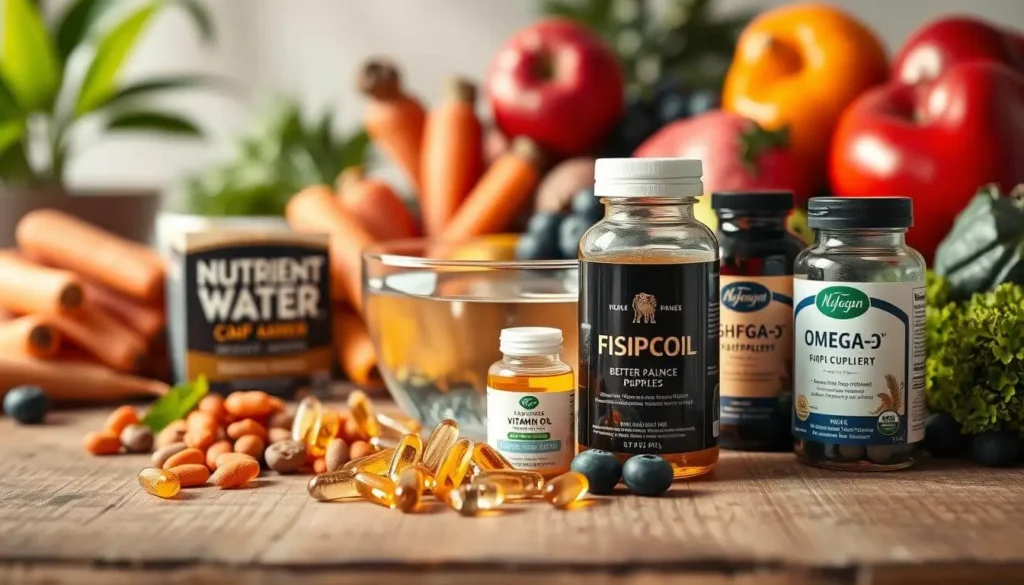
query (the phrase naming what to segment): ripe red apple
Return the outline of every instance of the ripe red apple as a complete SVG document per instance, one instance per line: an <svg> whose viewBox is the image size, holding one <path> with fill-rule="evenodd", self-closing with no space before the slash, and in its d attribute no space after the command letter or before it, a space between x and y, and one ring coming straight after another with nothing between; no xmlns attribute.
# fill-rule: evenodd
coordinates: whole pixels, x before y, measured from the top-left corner
<svg viewBox="0 0 1024 585"><path fill-rule="evenodd" d="M541 21L516 33L500 50L493 61L486 85L486 92L492 108L496 124L509 137L523 135L532 139L548 152L560 157L567 157L588 152L598 146L623 112L623 80L616 56L602 40L585 27L566 19L554 18Z"/></svg>
<svg viewBox="0 0 1024 585"><path fill-rule="evenodd" d="M951 66L970 61L993 61L1005 64L1024 74L1024 38L1019 31L1000 28L993 24L976 18L958 16L936 20L920 29L909 38L895 58L893 70L893 79L905 83L915 83L937 78Z"/></svg>

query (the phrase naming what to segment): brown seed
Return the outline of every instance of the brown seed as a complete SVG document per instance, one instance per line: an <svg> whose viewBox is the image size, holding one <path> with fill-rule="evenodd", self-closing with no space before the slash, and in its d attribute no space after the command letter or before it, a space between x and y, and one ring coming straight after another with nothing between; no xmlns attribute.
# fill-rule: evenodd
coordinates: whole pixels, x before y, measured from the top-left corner
<svg viewBox="0 0 1024 585"><path fill-rule="evenodd" d="M192 448L187 448L169 457L164 463L163 468L168 469L185 464L201 464L205 465L205 454L198 449Z"/></svg>
<svg viewBox="0 0 1024 585"><path fill-rule="evenodd" d="M206 466L212 471L216 469L216 462L219 456L226 453L231 453L233 450L233 445L231 441L223 440L225 441L219 441L210 446L206 453Z"/></svg>
<svg viewBox="0 0 1024 585"><path fill-rule="evenodd" d="M265 441L267 437L267 431L264 426L252 419L248 418L236 422L227 427L227 434L230 439L238 439L245 435L254 435Z"/></svg>
<svg viewBox="0 0 1024 585"><path fill-rule="evenodd" d="M329 442L326 451L325 459L326 463L326 471L331 472L339 470L350 460L348 444L342 438L335 438Z"/></svg>
<svg viewBox="0 0 1024 585"><path fill-rule="evenodd" d="M161 469L164 467L164 463L172 456L188 448L188 446L183 442L173 443L163 447L154 452L151 459L153 466Z"/></svg>
<svg viewBox="0 0 1024 585"><path fill-rule="evenodd" d="M200 486L206 483L210 476L210 471L205 465L197 464L183 464L168 469L167 471L174 473L179 477L180 483L182 488Z"/></svg>
<svg viewBox="0 0 1024 585"><path fill-rule="evenodd" d="M268 442L271 444L292 439L292 434L290 429L278 428L268 428Z"/></svg>
<svg viewBox="0 0 1024 585"><path fill-rule="evenodd" d="M128 452L137 453L148 453L153 448L154 438L152 431L147 426L138 424L132 424L124 428L120 435L120 441Z"/></svg>
<svg viewBox="0 0 1024 585"><path fill-rule="evenodd" d="M272 470L283 474L294 473L298 471L306 462L306 452L303 444L289 439L284 441L276 442L267 447L264 456L267 466Z"/></svg>
<svg viewBox="0 0 1024 585"><path fill-rule="evenodd" d="M200 427L190 429L185 435L183 439L188 446L204 451L210 447L217 439L217 435L215 429Z"/></svg>
<svg viewBox="0 0 1024 585"><path fill-rule="evenodd" d="M349 450L349 456L350 460L357 459L371 454L375 452L374 446L365 441L359 440L351 443Z"/></svg>
<svg viewBox="0 0 1024 585"><path fill-rule="evenodd" d="M119 436L108 431L95 431L89 433L85 436L83 444L86 451L93 455L110 455L120 453L121 445Z"/></svg>
<svg viewBox="0 0 1024 585"><path fill-rule="evenodd" d="M187 431L187 426L184 420L175 420L158 433L154 442L156 448L161 449L174 443L182 442Z"/></svg>
<svg viewBox="0 0 1024 585"><path fill-rule="evenodd" d="M257 460L262 456L266 445L262 438L256 435L243 435L236 440L234 444L234 451L237 453L243 453L248 455Z"/></svg>
<svg viewBox="0 0 1024 585"><path fill-rule="evenodd" d="M242 486L259 476L260 468L259 463L253 459L249 458L242 458L219 465L217 470L210 476L210 481L222 489L228 489Z"/></svg>
<svg viewBox="0 0 1024 585"><path fill-rule="evenodd" d="M131 406L126 405L118 408L109 415L104 425L104 430L118 437L127 425L137 424L139 421L138 414L135 408Z"/></svg>
<svg viewBox="0 0 1024 585"><path fill-rule="evenodd" d="M268 429L282 429L290 431L294 421L294 414L292 413L283 411L276 413L269 418L268 423Z"/></svg>
<svg viewBox="0 0 1024 585"><path fill-rule="evenodd" d="M216 458L215 465L215 470L231 462L245 459L248 460L255 460L252 456L242 453L229 452L231 453L223 453Z"/></svg>

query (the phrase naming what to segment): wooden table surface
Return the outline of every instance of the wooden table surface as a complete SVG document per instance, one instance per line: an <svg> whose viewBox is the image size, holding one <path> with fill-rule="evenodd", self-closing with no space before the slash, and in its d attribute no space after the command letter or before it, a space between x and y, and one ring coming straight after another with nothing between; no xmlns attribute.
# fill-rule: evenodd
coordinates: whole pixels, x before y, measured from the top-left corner
<svg viewBox="0 0 1024 585"><path fill-rule="evenodd" d="M317 503L304 492L308 477L284 477L268 473L251 488L224 492L212 487L184 490L176 500L159 500L140 490L135 473L149 462L145 455L94 458L81 451L84 432L99 427L108 410L54 412L44 427L15 427L8 418L0 420L0 582L197 583L253 582L356 583L389 579L396 583L567 583L652 585L666 582L807 584L1024 583L1024 470L990 470L959 463L927 462L910 471L883 474L855 474L827 471L798 465L790 454L725 454L718 469L708 478L679 483L663 498L642 498L624 495L596 498L587 506L569 512L556 510L541 501L509 506L494 516L467 519L440 507L409 516L366 503Z"/></svg>

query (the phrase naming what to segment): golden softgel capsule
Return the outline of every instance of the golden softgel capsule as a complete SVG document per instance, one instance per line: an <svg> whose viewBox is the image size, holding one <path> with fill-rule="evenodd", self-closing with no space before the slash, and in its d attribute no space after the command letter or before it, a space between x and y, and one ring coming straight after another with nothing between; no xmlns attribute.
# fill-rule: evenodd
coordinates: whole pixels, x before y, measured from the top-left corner
<svg viewBox="0 0 1024 585"><path fill-rule="evenodd" d="M358 472L354 470L342 470L322 474L311 478L307 485L307 490L310 496L319 501L327 501L359 497L359 493L356 487L355 478Z"/></svg>
<svg viewBox="0 0 1024 585"><path fill-rule="evenodd" d="M567 507L585 497L589 488L589 482L586 476L577 472L571 471L549 480L542 490L543 497L554 506L561 508Z"/></svg>
<svg viewBox="0 0 1024 585"><path fill-rule="evenodd" d="M386 475L393 481L397 481L400 473L405 469L419 462L423 447L423 442L421 436L414 434L408 434L403 437L395 449Z"/></svg>
<svg viewBox="0 0 1024 585"><path fill-rule="evenodd" d="M425 445L422 458L423 465L429 473L436 475L450 447L459 439L459 426L457 422L451 419L445 419L440 422L432 432Z"/></svg>
<svg viewBox="0 0 1024 585"><path fill-rule="evenodd" d="M540 496L544 486L544 477L538 472L510 470L492 470L481 472L474 477L473 484L492 484L502 486L506 499L525 499Z"/></svg>
<svg viewBox="0 0 1024 585"><path fill-rule="evenodd" d="M379 424L371 402L368 396L362 391L356 390L349 395L347 403L352 417L364 434L372 439L381 435L381 428Z"/></svg>
<svg viewBox="0 0 1024 585"><path fill-rule="evenodd" d="M447 491L459 488L469 471L474 445L469 439L462 438L457 440L448 451L435 477L437 486L435 490Z"/></svg>
<svg viewBox="0 0 1024 585"><path fill-rule="evenodd" d="M387 508L396 508L395 496L396 484L387 477L364 472L360 472L355 475L356 488L360 496L368 501Z"/></svg>
<svg viewBox="0 0 1024 585"><path fill-rule="evenodd" d="M333 438L337 435L340 428L341 420L337 411L333 409L327 409L325 408L318 419L308 433L306 443L307 452L316 457L323 457L326 453L327 446Z"/></svg>
<svg viewBox="0 0 1024 585"><path fill-rule="evenodd" d="M464 516L473 516L485 511L497 508L504 502L505 498L504 492L501 486L494 484L469 484L452 491L448 500L450 506Z"/></svg>
<svg viewBox="0 0 1024 585"><path fill-rule="evenodd" d="M399 475L397 479L394 498L396 506L404 512L413 512L418 506L426 489L426 476L421 467L414 465L403 470Z"/></svg>
<svg viewBox="0 0 1024 585"><path fill-rule="evenodd" d="M343 466L343 470L354 469L358 471L382 475L387 473L390 466L391 461L396 449L384 449L373 454L367 456L352 460Z"/></svg>
<svg viewBox="0 0 1024 585"><path fill-rule="evenodd" d="M148 493L161 498L173 498L178 494L181 488L180 479L175 473L165 470L150 467L142 469L138 476L138 481L141 487Z"/></svg>
<svg viewBox="0 0 1024 585"><path fill-rule="evenodd" d="M513 465L498 451L485 442L479 442L475 444L472 457L472 462L481 471L495 470L514 469Z"/></svg>
<svg viewBox="0 0 1024 585"><path fill-rule="evenodd" d="M319 419L323 409L321 402L316 398L312 396L307 396L300 402L296 411L292 427L292 439L305 444L310 431Z"/></svg>

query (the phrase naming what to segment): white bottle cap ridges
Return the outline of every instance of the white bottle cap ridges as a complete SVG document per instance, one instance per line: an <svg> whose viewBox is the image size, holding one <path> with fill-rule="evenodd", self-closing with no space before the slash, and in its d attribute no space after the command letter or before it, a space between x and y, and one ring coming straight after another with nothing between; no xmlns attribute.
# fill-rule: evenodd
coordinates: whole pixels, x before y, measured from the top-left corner
<svg viewBox="0 0 1024 585"><path fill-rule="evenodd" d="M523 356L535 356L556 354L562 352L563 336L561 329L546 327L516 327L502 329L500 333L500 351L505 354Z"/></svg>
<svg viewBox="0 0 1024 585"><path fill-rule="evenodd" d="M703 195L702 172L701 160L677 158L603 158L597 160L595 166L595 195L599 197L625 198L632 197L646 197L650 198L697 197Z"/></svg>

